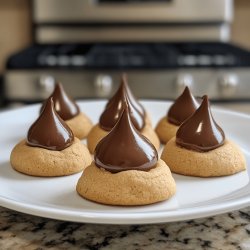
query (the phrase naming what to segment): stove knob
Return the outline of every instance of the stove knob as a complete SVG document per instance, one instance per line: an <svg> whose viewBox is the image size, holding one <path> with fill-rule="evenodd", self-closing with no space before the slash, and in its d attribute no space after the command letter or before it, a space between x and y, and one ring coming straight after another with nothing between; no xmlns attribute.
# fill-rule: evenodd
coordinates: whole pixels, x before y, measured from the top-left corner
<svg viewBox="0 0 250 250"><path fill-rule="evenodd" d="M188 74L180 74L177 76L176 83L177 90L179 93L183 91L186 86L189 86L187 87L192 88L193 84L194 84L194 80L192 75L187 73Z"/></svg>
<svg viewBox="0 0 250 250"><path fill-rule="evenodd" d="M52 94L50 93L54 90L55 82L55 78L53 76L45 75L43 77L42 75L39 79L38 85L40 93L42 94L42 97L47 97L48 94Z"/></svg>
<svg viewBox="0 0 250 250"><path fill-rule="evenodd" d="M239 84L239 79L237 75L232 73L228 74L226 74L222 76L219 80L219 85L220 89L223 94L228 96L229 95L233 95L236 91L237 88Z"/></svg>
<svg viewBox="0 0 250 250"><path fill-rule="evenodd" d="M108 75L98 75L95 80L95 84L96 94L100 97L106 97L110 94L112 90L113 82L112 77Z"/></svg>

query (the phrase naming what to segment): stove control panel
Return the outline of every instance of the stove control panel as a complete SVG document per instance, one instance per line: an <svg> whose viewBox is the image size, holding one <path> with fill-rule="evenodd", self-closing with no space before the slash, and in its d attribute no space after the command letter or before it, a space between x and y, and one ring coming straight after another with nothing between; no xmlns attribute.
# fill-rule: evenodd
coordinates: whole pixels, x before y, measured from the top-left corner
<svg viewBox="0 0 250 250"><path fill-rule="evenodd" d="M45 97L52 93L52 92L54 89L55 84L56 80L53 76L49 75L42 75L39 79L37 83L37 86L41 95L44 95Z"/></svg>
<svg viewBox="0 0 250 250"><path fill-rule="evenodd" d="M109 75L103 75L101 74L96 76L94 83L96 91L96 95L99 97L106 97L110 95L112 91L113 85L113 80L111 76Z"/></svg>
<svg viewBox="0 0 250 250"><path fill-rule="evenodd" d="M176 80L176 87L178 92L180 92L187 86L191 89L192 89L194 84L194 80L192 74L184 73L180 73L182 74L178 74Z"/></svg>
<svg viewBox="0 0 250 250"><path fill-rule="evenodd" d="M54 79L61 81L72 96L76 98L105 98L111 96L119 85L121 73L127 72L132 90L140 98L154 98L172 99L176 98L185 86L189 86L196 95L208 94L211 99L218 100L250 100L250 52L243 49L227 43L209 42L196 42L154 43L107 43L85 44L58 44L34 45L10 57L8 61L5 82L6 97L10 100L20 100L29 101L40 100L48 96L53 86Z"/></svg>
<svg viewBox="0 0 250 250"><path fill-rule="evenodd" d="M223 101L246 100L250 101L250 87L249 83L250 75L248 68L238 69L221 69L215 70L207 68L207 69L174 70L170 71L162 70L151 71L131 70L126 71L131 89L138 98L155 99L175 99L181 92L185 86L189 86L194 94L194 95L199 96L206 94L213 100ZM56 79L61 81L69 94L75 98L108 98L115 92L119 85L122 71L87 71L82 70L68 71L54 70L45 74L46 72L42 70L35 70L33 71L10 71L6 73L5 80L6 83L5 88L7 99L11 101L39 101L49 96L53 89L55 80Z"/></svg>
<svg viewBox="0 0 250 250"><path fill-rule="evenodd" d="M222 75L218 80L218 82L220 89L222 95L225 96L229 96L227 97L233 96L235 95L240 87L240 84L238 75L234 73L229 73Z"/></svg>

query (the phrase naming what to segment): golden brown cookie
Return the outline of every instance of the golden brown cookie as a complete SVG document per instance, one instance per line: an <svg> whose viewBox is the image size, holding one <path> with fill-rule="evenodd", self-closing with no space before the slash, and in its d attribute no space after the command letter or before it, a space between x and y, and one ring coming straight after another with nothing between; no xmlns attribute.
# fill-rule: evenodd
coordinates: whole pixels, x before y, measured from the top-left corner
<svg viewBox="0 0 250 250"><path fill-rule="evenodd" d="M96 146L101 139L106 136L109 132L104 130L101 128L100 128L99 124L97 124L93 126L87 137L87 145L89 150L91 154L93 154ZM160 142L158 137L153 129L150 125L146 124L142 131L140 132L147 138L148 138L155 147L158 151L160 147Z"/></svg>
<svg viewBox="0 0 250 250"><path fill-rule="evenodd" d="M176 191L176 187L175 182L167 165L161 160L159 160L155 168L148 171L128 170L113 174L113 173L97 167L94 162L88 167L86 169L79 180L76 188L77 192L83 197L89 200L104 204L115 205L126 205L124 206L143 205L150 204L162 201L168 199L174 195Z"/></svg>
<svg viewBox="0 0 250 250"><path fill-rule="evenodd" d="M168 121L166 117L163 117L159 122L157 125L155 129L156 133L158 136L161 142L165 144L166 143L172 138L176 135L177 129L178 131L179 126L173 124Z"/></svg>
<svg viewBox="0 0 250 250"><path fill-rule="evenodd" d="M87 146L89 150L90 153L93 154L96 146L100 140L106 136L109 132L104 130L100 128L99 124L97 124L93 126L89 133L87 137Z"/></svg>
<svg viewBox="0 0 250 250"><path fill-rule="evenodd" d="M231 175L246 169L246 163L245 158L239 147L231 141L225 139L224 145L221 146L213 150L206 152L199 152L191 150L186 149L182 147L176 145L175 136L167 143L161 155L161 159L164 160L171 170L172 172L184 175L190 176L207 177L222 176Z"/></svg>
<svg viewBox="0 0 250 250"><path fill-rule="evenodd" d="M15 146L11 153L10 162L13 168L19 172L29 175L36 176L42 176L46 177L53 176L61 176L70 175L81 171L91 163L92 159L90 154L86 146L81 143L79 139L75 137L72 145L68 147L63 150L59 151L50 150L38 147L34 147L26 145L26 140L23 140Z"/></svg>
<svg viewBox="0 0 250 250"><path fill-rule="evenodd" d="M150 126L152 126L152 123L151 118L148 112L145 112L145 123L149 125Z"/></svg>
<svg viewBox="0 0 250 250"><path fill-rule="evenodd" d="M73 133L75 137L79 138L80 140L86 138L91 129L93 125L91 121L85 114L81 112L82 113L80 113L74 117L68 120L65 120L66 124L69 126Z"/></svg>

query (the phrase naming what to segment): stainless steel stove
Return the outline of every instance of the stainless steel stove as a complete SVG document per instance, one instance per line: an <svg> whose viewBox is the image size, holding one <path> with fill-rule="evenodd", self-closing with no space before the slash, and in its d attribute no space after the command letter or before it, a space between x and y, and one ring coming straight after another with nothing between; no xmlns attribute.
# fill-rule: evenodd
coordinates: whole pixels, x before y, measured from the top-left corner
<svg viewBox="0 0 250 250"><path fill-rule="evenodd" d="M213 0L202 2L198 0L161 0L157 1L121 0L114 1L108 0L35 0L33 6L34 18L34 45L10 57L7 63L7 70L5 76L5 91L6 99L10 102L30 102L39 101L47 97L53 88L55 79L61 81L69 93L76 98L98 98L109 97L118 86L121 72L127 72L131 88L139 98L155 98L172 99L182 90L183 86L188 85L196 95L208 94L212 100L227 101L250 101L250 52L230 44L230 23L232 19L233 6L231 0Z"/></svg>

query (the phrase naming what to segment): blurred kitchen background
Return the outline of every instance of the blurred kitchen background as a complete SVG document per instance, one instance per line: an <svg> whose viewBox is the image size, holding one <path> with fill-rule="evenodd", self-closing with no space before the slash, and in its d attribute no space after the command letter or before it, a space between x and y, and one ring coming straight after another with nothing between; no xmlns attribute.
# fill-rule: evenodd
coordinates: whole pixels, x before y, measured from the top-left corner
<svg viewBox="0 0 250 250"><path fill-rule="evenodd" d="M248 25L250 21L250 0L211 0L207 1L195 0L32 0L0 0L0 75L1 80L0 103L1 107L21 105L40 101L47 97L53 89L55 79L61 81L69 93L75 98L105 98L110 96L118 86L121 72L127 72L130 85L136 96L140 98L148 98L173 99L178 95L185 85L189 86L196 95L208 94L212 100L227 106L243 111L250 111L250 33Z"/></svg>

